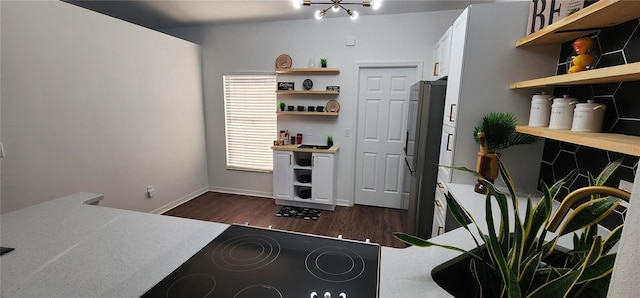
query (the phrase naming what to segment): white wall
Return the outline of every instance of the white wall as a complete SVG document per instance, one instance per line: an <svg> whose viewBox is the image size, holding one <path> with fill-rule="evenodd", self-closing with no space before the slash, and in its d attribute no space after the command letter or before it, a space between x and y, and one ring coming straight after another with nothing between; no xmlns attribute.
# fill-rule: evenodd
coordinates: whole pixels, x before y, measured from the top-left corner
<svg viewBox="0 0 640 298"><path fill-rule="evenodd" d="M101 205L140 211L152 211L178 199L189 198L207 189L207 174L199 47L195 44L58 1L2 1L1 30L2 135L6 156L2 161L2 213L81 191L106 194ZM144 198L147 185L155 186L156 196L151 199Z"/></svg>
<svg viewBox="0 0 640 298"><path fill-rule="evenodd" d="M366 62L393 62L424 61L426 73L431 71L431 55L433 46L461 11L456 10L422 13L415 13L361 17L355 22L347 18L329 18L319 21L314 19L306 20L224 25L201 28L180 28L168 32L201 43L203 54L204 90L206 114L209 166L209 185L215 190L250 194L271 197L272 187L272 174L225 170L225 156L222 72L257 70L274 72L275 58L284 52L292 57L294 67L306 67L310 58L327 57L329 67L339 67L341 72L338 76L306 76L314 80L314 86L341 85L339 100L341 106L339 118L333 119L279 117L279 129L288 129L293 133L303 132L305 143L324 144L329 134L334 136L334 141L340 148L337 158L338 169L337 198L340 205L349 205L353 203L354 180L358 77L356 64ZM300 99L295 102L304 105L326 103L327 99L310 100ZM346 37L356 38L356 46L345 46ZM292 78L299 87L305 76ZM351 137L345 137L344 130L351 129ZM292 80L291 76L278 78L283 81ZM311 127L312 135L306 134L307 127Z"/></svg>

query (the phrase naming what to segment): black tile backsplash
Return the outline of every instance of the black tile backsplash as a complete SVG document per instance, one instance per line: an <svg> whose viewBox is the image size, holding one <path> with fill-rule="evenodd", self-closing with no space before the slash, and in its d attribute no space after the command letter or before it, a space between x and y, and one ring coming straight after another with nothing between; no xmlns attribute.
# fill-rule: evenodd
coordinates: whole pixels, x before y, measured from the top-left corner
<svg viewBox="0 0 640 298"><path fill-rule="evenodd" d="M597 176L607 164L622 158L623 163L610 178L606 185L618 188L621 178L632 183L635 178L635 174L638 167L639 157L613 152L547 139L545 143L542 158L539 179L548 185L552 184L565 176L576 168L578 173L562 189L556 199L560 200L572 191L588 185L588 175ZM584 102L591 99L606 105L603 127L603 132L640 136L640 81L629 82L573 86L555 88L553 93L555 97L567 94ZM599 57L594 68L598 68L640 62L640 19L635 19L628 22L609 28L603 29L589 36L594 39L594 51ZM562 44L557 69L557 75L566 74L568 57L573 53L572 41ZM626 208L622 206L602 222L605 227L612 228L623 222Z"/></svg>

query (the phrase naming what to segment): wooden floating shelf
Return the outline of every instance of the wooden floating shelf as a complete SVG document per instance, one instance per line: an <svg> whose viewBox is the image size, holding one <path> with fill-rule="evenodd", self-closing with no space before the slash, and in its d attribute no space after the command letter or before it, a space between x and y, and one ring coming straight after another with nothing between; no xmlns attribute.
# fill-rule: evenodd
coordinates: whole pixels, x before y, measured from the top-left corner
<svg viewBox="0 0 640 298"><path fill-rule="evenodd" d="M640 80L640 62L597 69L588 70L575 73L543 78L529 80L511 83L509 88L513 89L530 88L551 86L577 85L611 83Z"/></svg>
<svg viewBox="0 0 640 298"><path fill-rule="evenodd" d="M599 0L599 1L585 8L531 34L518 40L515 47L556 44L572 40L596 31L601 28L608 27L620 24L636 18L640 17L640 3L637 1L621 0Z"/></svg>
<svg viewBox="0 0 640 298"><path fill-rule="evenodd" d="M309 116L338 116L338 112L318 112L298 111L276 111L276 114L281 115L290 115Z"/></svg>
<svg viewBox="0 0 640 298"><path fill-rule="evenodd" d="M339 74L340 72L341 71L337 68L290 68L288 69L277 69L276 72L278 74Z"/></svg>
<svg viewBox="0 0 640 298"><path fill-rule="evenodd" d="M540 127L517 126L515 131L522 133L545 138L581 145L609 151L621 153L636 156L640 156L640 137L636 136L607 133L598 133L576 132L568 130L559 130Z"/></svg>
<svg viewBox="0 0 640 298"><path fill-rule="evenodd" d="M281 95L331 95L339 95L339 91L333 91L313 90L278 90L277 89L276 94Z"/></svg>

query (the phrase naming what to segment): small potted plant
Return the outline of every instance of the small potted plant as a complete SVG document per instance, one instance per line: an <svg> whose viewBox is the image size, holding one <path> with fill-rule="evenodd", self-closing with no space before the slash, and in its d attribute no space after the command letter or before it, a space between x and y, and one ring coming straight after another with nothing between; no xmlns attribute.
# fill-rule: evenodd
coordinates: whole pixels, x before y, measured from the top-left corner
<svg viewBox="0 0 640 298"><path fill-rule="evenodd" d="M281 101L280 103L279 101L279 107L280 111L285 111L286 105L286 103Z"/></svg>
<svg viewBox="0 0 640 298"><path fill-rule="evenodd" d="M332 147L334 143L333 140L332 136L330 135L328 135L327 138L327 145L330 147Z"/></svg>
<svg viewBox="0 0 640 298"><path fill-rule="evenodd" d="M480 148L477 157L476 171L488 180L492 182L498 177L498 159L501 155L500 150L513 146L521 144L530 144L535 142L536 138L530 135L520 133L516 132L517 119L513 113L496 112L492 112L483 117L481 124L474 129L473 134L475 140L479 145ZM481 183L476 183L474 191L484 194L486 190Z"/></svg>
<svg viewBox="0 0 640 298"><path fill-rule="evenodd" d="M321 65L322 68L326 68L327 66L327 59L324 57L323 57L320 59Z"/></svg>

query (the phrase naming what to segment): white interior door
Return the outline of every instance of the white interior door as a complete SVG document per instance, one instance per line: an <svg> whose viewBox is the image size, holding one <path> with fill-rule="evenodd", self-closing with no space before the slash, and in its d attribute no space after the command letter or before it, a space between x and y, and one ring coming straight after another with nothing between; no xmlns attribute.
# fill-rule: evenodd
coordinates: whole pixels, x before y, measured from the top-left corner
<svg viewBox="0 0 640 298"><path fill-rule="evenodd" d="M381 67L379 68L361 68L359 72L359 88L355 187L354 202L358 204L394 208L406 208L402 201L402 184L405 166L403 148L406 131L410 86L417 81L417 67L401 67L397 68Z"/></svg>

